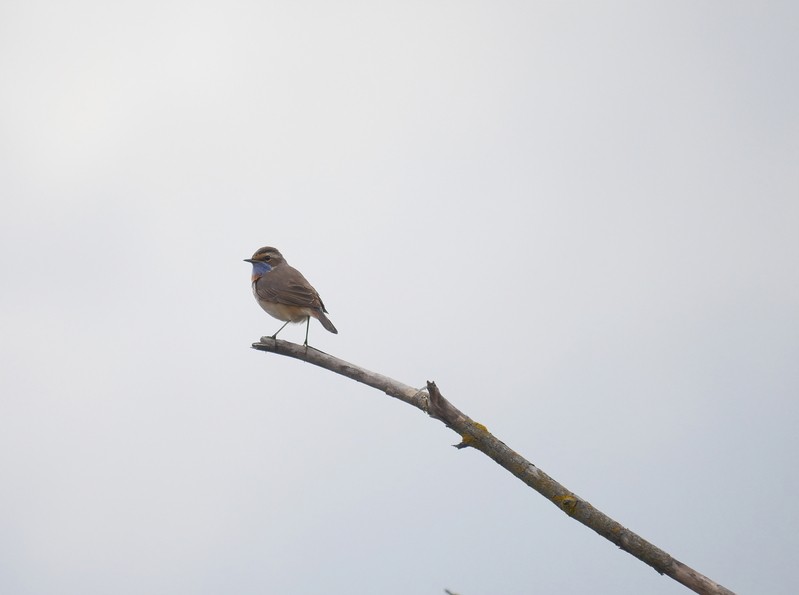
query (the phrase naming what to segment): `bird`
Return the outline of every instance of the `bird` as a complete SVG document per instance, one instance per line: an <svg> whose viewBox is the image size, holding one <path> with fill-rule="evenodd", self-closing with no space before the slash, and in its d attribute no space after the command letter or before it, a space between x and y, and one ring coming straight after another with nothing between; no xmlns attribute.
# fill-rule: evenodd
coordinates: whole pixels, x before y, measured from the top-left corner
<svg viewBox="0 0 799 595"><path fill-rule="evenodd" d="M278 333L291 322L296 323L306 322L306 335L304 344L307 348L310 317L316 318L326 330L334 334L338 333L337 329L326 315L327 311L318 293L298 270L289 265L278 249L267 246L257 250L252 257L243 260L252 264L252 273L251 280L254 297L263 310L273 317L285 322L270 338L275 339Z"/></svg>

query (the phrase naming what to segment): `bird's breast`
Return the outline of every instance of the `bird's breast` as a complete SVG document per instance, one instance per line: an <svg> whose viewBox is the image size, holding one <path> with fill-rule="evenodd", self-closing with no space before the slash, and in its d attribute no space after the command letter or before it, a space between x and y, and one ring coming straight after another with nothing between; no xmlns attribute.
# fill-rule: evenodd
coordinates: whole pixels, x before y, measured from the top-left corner
<svg viewBox="0 0 799 595"><path fill-rule="evenodd" d="M313 315L313 311L306 307L283 304L276 302L267 301L259 297L256 292L255 296L260 306L271 316L282 321L301 322L305 321L308 317Z"/></svg>

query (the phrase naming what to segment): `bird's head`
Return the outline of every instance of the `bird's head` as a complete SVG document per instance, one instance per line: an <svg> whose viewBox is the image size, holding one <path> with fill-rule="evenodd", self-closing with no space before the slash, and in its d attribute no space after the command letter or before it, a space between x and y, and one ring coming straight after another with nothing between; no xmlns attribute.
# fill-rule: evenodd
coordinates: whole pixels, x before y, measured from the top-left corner
<svg viewBox="0 0 799 595"><path fill-rule="evenodd" d="M268 272L274 267L285 262L285 260L280 252L276 248L270 247L263 247L256 251L250 259L243 259L253 265L253 277L259 276Z"/></svg>

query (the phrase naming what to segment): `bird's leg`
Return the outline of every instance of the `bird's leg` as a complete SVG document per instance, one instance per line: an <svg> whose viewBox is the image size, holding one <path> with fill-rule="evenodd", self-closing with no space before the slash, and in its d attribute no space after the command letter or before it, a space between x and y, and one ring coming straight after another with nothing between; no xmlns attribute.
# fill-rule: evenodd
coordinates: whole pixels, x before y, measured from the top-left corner
<svg viewBox="0 0 799 595"><path fill-rule="evenodd" d="M306 318L306 335L304 345L306 346L306 350L307 350L308 342L308 337L310 320L310 316Z"/></svg>
<svg viewBox="0 0 799 595"><path fill-rule="evenodd" d="M270 337L271 339L275 340L277 335L290 321L286 321L280 328Z"/></svg>

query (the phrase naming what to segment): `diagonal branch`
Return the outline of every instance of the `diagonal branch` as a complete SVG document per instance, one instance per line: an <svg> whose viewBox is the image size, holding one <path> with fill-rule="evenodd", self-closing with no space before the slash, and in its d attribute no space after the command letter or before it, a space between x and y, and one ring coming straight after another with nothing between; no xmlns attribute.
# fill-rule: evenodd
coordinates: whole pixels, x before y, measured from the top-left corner
<svg viewBox="0 0 799 595"><path fill-rule="evenodd" d="M434 382L428 381L426 389L417 389L380 374L375 373L315 349L263 336L260 341L251 345L255 349L296 358L329 370L370 386L419 409L442 422L460 435L461 441L456 448L472 447L482 452L553 503L566 514L590 528L622 549L649 565L661 574L665 574L697 593L712 595L735 595L731 591L682 563L595 508L588 502L570 491L491 434L486 427L470 418L445 399Z"/></svg>

